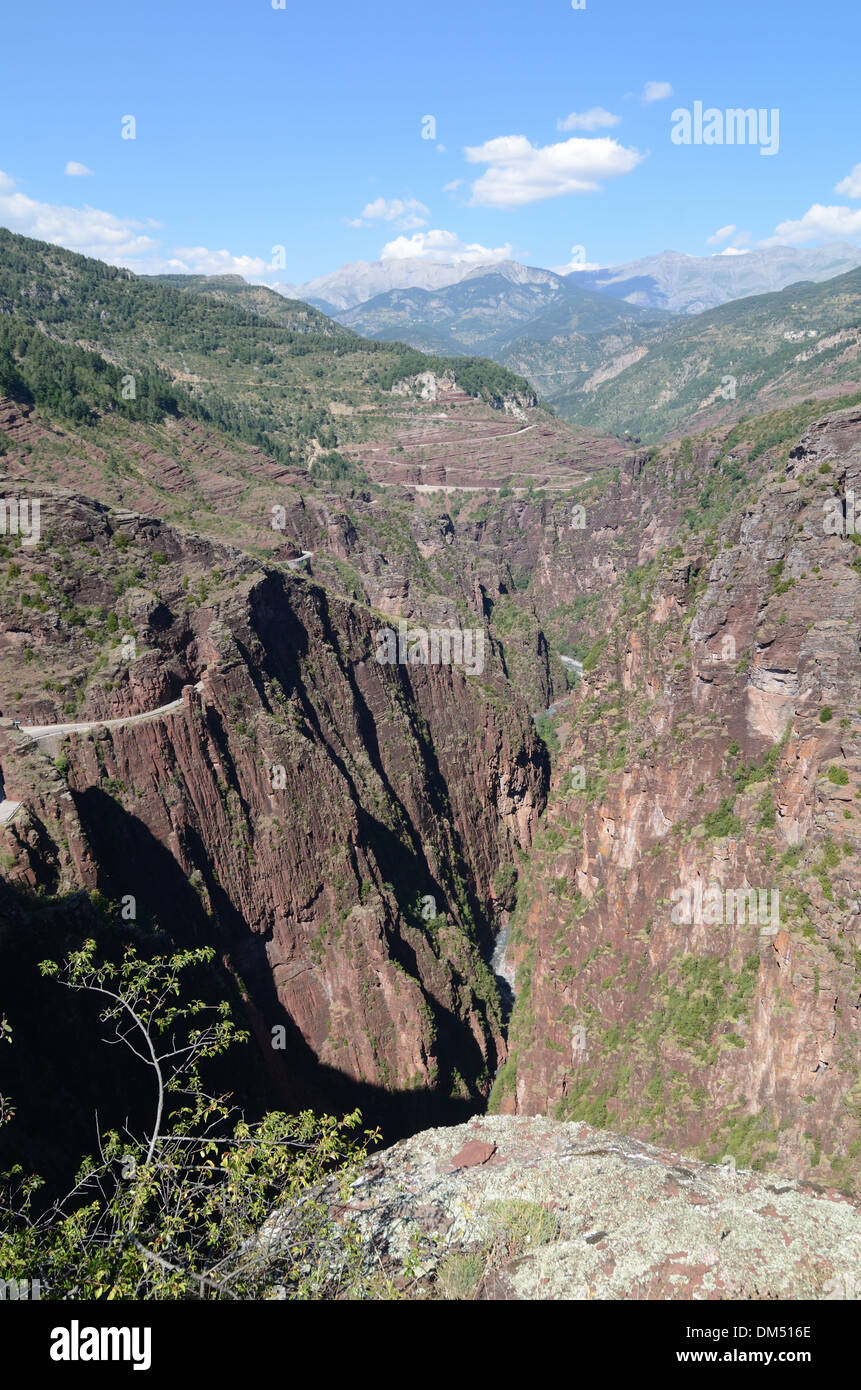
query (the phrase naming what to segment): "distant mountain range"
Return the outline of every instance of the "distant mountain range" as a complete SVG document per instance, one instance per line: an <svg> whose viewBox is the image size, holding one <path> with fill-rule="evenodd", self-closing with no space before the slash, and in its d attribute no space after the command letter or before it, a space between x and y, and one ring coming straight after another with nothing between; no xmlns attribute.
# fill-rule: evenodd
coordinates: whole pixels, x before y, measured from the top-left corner
<svg viewBox="0 0 861 1390"><path fill-rule="evenodd" d="M846 242L812 249L777 246L742 254L693 257L671 250L619 266L561 274L511 261L477 263L464 260L449 264L412 258L347 263L329 274L301 284L275 286L286 297L305 301L333 317L395 290L416 289L435 290L492 273L502 274L511 285L556 283L564 280L641 306L691 314L748 295L776 291L802 279L822 281L861 265L861 249Z"/></svg>
<svg viewBox="0 0 861 1390"><path fill-rule="evenodd" d="M542 396L552 400L561 390L582 389L611 362L621 359L624 366L634 358L642 341L675 317L667 312L638 306L581 286L551 272L538 271L539 279L510 278L508 266L500 266L438 290L398 289L379 296L358 307L338 315L338 321L362 335L385 341L400 340L437 355L478 354L506 365L517 363L517 373L527 376Z"/></svg>
<svg viewBox="0 0 861 1390"><path fill-rule="evenodd" d="M419 261L356 263L313 283L320 296L309 297L310 286L294 286L290 293L333 315L340 324L366 338L403 343L440 356L481 355L528 379L565 419L604 431L629 431L654 440L667 430L685 429L717 410L721 418L734 415L747 387L759 394L781 382L791 393L857 379L854 326L861 318L854 271L861 266L861 249L843 243L814 249L776 247L739 254L696 258L669 251L619 267L563 274L510 261L480 266L445 266ZM716 396L724 373L746 381L735 397ZM371 287L386 286L362 301L337 309L331 300L352 301ZM780 297L799 285L810 285L811 295Z"/></svg>
<svg viewBox="0 0 861 1390"><path fill-rule="evenodd" d="M335 315L394 289L414 288L437 289L457 282L476 272L481 274L497 267L485 264L478 266L473 262L437 263L418 258L404 258L373 262L360 261L347 264L327 275L300 285L276 285L276 290L290 298L301 299L328 314ZM527 274L549 274L553 272L531 272L529 268L517 265L517 270Z"/></svg>
<svg viewBox="0 0 861 1390"><path fill-rule="evenodd" d="M591 271L574 272L568 277L584 288L597 290L633 303L692 315L739 298L776 291L803 280L824 281L861 265L861 249L844 242L833 245L809 249L778 246L740 254L693 257L670 251L619 266Z"/></svg>
<svg viewBox="0 0 861 1390"><path fill-rule="evenodd" d="M554 403L560 415L583 426L611 433L631 432L651 442L671 433L685 433L736 421L743 415L756 415L814 397L832 395L861 384L861 267L822 283L799 282L778 292L739 299L698 315L673 317L644 347L636 361L585 391L575 385L556 395Z"/></svg>

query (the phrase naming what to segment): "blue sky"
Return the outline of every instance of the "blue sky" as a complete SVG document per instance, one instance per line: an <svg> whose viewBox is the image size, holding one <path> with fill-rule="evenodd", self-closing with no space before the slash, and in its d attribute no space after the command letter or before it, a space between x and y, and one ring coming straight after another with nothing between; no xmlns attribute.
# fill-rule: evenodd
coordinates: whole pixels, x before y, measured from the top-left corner
<svg viewBox="0 0 861 1390"><path fill-rule="evenodd" d="M237 270L255 279L300 283L352 260L411 253L430 259L514 257L536 265L563 267L579 245L588 264L614 264L670 248L701 256L775 241L807 246L845 239L861 244L861 143L857 66L861 21L858 0L821 0L814 6L786 0L590 0L578 11L567 0L349 3L250 0L64 4L46 0L37 9L7 11L0 62L0 224L141 270ZM691 110L696 101L720 111L740 107L779 111L779 149L769 156L756 144L674 144L672 111ZM136 139L121 139L122 117L135 116ZM272 246L285 246L285 267L271 270ZM436 138L422 139L422 117L435 119Z"/></svg>

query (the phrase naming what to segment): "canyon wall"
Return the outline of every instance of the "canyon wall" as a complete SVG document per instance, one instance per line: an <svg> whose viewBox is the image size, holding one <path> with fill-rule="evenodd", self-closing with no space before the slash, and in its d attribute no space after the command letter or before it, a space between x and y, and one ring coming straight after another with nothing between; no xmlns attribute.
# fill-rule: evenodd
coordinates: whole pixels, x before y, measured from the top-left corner
<svg viewBox="0 0 861 1390"><path fill-rule="evenodd" d="M853 1185L861 1137L861 873L858 860L861 775L859 631L861 580L857 534L830 534L861 483L861 415L847 410L815 426L778 466L763 471L740 505L704 521L697 538L624 577L603 641L575 691L561 704L557 734L563 746L555 768L550 804L522 886L510 951L517 962L518 995L510 1038L512 1056L500 1076L492 1103L503 1111L580 1119L717 1158L778 1162L792 1171ZM620 507L619 528L639 508L641 536L647 533L635 491ZM764 890L763 911L751 913L750 889ZM581 570L594 564L595 535L587 540Z"/></svg>
<svg viewBox="0 0 861 1390"><path fill-rule="evenodd" d="M114 513L79 496L55 494L42 501L43 544L17 552L19 573L5 595L2 767L7 796L23 805L6 830L6 874L12 884L61 896L79 887L98 892L119 913L132 898L136 921L156 923L176 939L214 945L245 1004L261 1061L282 1104L356 1099L398 1126L480 1104L506 1051L496 984L485 963L500 915L510 903L515 861L529 846L544 799L548 760L522 702L508 686L489 635L483 671L471 676L459 667L379 663L372 615L288 570L260 568L245 555L131 513ZM63 678L82 663L87 691L72 714L60 702L75 686ZM24 712L26 723L49 728L36 746L7 716ZM82 730L68 727L94 719L124 721ZM21 591L36 596L20 608Z"/></svg>
<svg viewBox="0 0 861 1390"><path fill-rule="evenodd" d="M858 487L861 416L850 410L826 418L785 450L756 448L757 430L635 453L564 491L466 498L411 492L288 495L272 562L145 517L57 493L43 545L14 557L21 572L3 589L2 769L8 796L24 803L5 831L11 881L56 895L86 887L193 941L218 943L226 986L242 999L264 1073L282 1104L355 1102L403 1131L480 1106L496 1074L492 1108L587 1121L720 1160L727 1154L852 1186L861 1137L858 820L859 552L851 525L825 526ZM481 629L485 668L470 677L456 667L377 662L375 632L400 621ZM508 1041L498 987L484 962L518 895L505 968L516 968L517 997ZM166 705L158 717L29 743L7 717L42 723L133 717ZM531 721L551 706L542 729L555 761L547 813L548 754ZM573 689L558 656L583 662ZM305 574L284 564L305 551Z"/></svg>

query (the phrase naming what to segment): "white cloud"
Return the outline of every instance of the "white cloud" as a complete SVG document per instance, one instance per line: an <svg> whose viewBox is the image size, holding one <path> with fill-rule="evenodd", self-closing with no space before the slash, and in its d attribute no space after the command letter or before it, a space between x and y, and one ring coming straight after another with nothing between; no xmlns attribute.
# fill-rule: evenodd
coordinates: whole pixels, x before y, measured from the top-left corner
<svg viewBox="0 0 861 1390"><path fill-rule="evenodd" d="M385 245L381 253L381 260L415 258L445 263L463 261L479 264L506 260L513 258L513 248L511 244L495 248L489 248L477 243L466 244L453 232L440 229L433 229L426 232L417 232L412 237L401 236Z"/></svg>
<svg viewBox="0 0 861 1390"><path fill-rule="evenodd" d="M646 104L669 98L672 94L673 90L670 82L651 81L647 81L644 87L641 99Z"/></svg>
<svg viewBox="0 0 861 1390"><path fill-rule="evenodd" d="M172 263L182 268L182 272L209 275L237 274L247 278L258 278L273 267L259 257L233 255L226 250L213 251L201 246L196 247L175 247L175 256L181 259Z"/></svg>
<svg viewBox="0 0 861 1390"><path fill-rule="evenodd" d="M361 215L366 219L392 221L406 214L414 212L427 216L430 211L427 207L416 199L410 198L405 200L399 199L386 200L382 196L366 205Z"/></svg>
<svg viewBox="0 0 861 1390"><path fill-rule="evenodd" d="M69 161L65 167L64 174L71 176L88 176L93 174L93 171L83 164L75 161Z"/></svg>
<svg viewBox="0 0 861 1390"><path fill-rule="evenodd" d="M412 230L426 225L430 210L422 203L414 198L402 199L397 198L388 200L381 196L367 204L358 218L347 220L349 226L356 227L366 227L377 221L394 222L400 230Z"/></svg>
<svg viewBox="0 0 861 1390"><path fill-rule="evenodd" d="M141 232L142 227L153 224L118 217L108 212L86 206L79 208L52 205L35 200L15 189L15 182L0 170L0 223L13 231L104 260L112 264L132 267L136 258L158 251L159 242Z"/></svg>
<svg viewBox="0 0 861 1390"><path fill-rule="evenodd" d="M718 245L722 242L727 240L735 233L737 229L735 224L729 224L717 230L717 231L706 239L708 245Z"/></svg>
<svg viewBox="0 0 861 1390"><path fill-rule="evenodd" d="M845 206L826 206L815 203L800 219L784 221L777 226L773 235L759 242L760 247L783 245L801 245L815 239L831 240L858 237L861 233L861 209L851 209Z"/></svg>
<svg viewBox="0 0 861 1390"><path fill-rule="evenodd" d="M720 228L711 236L706 239L706 245L718 246L723 242L729 242L721 251L713 254L726 255L741 254L751 239L751 234L749 230L739 231L735 224L729 224Z"/></svg>
<svg viewBox="0 0 861 1390"><path fill-rule="evenodd" d="M453 193L464 184L464 179L455 179L444 185L442 191L448 193Z"/></svg>
<svg viewBox="0 0 861 1390"><path fill-rule="evenodd" d="M472 186L471 204L505 208L515 207L558 196L596 191L600 187L599 180L621 176L632 171L644 156L609 137L591 139L577 138L544 147L536 147L523 135L497 137L478 147L465 147L464 154L470 163L488 163L488 169Z"/></svg>
<svg viewBox="0 0 861 1390"><path fill-rule="evenodd" d="M853 168L849 174L835 186L835 192L854 198L861 198L861 162Z"/></svg>
<svg viewBox="0 0 861 1390"><path fill-rule="evenodd" d="M556 120L557 130L564 131L578 130L591 131L602 128L615 126L621 122L621 117L613 114L601 107L594 107L582 113L573 112L563 119Z"/></svg>
<svg viewBox="0 0 861 1390"><path fill-rule="evenodd" d="M581 271L593 271L601 268L600 263L587 262L575 258L565 265L549 267L558 275L567 275L574 272Z"/></svg>
<svg viewBox="0 0 861 1390"><path fill-rule="evenodd" d="M151 218L142 220L124 219L106 211L86 206L79 208L52 205L35 200L18 191L12 178L0 169L0 224L13 231L145 274L171 273L240 274L250 279L261 280L274 269L260 257L236 256L225 250L212 251L204 247L175 247L172 255L166 254L160 241L147 234L144 229L158 229L161 224Z"/></svg>

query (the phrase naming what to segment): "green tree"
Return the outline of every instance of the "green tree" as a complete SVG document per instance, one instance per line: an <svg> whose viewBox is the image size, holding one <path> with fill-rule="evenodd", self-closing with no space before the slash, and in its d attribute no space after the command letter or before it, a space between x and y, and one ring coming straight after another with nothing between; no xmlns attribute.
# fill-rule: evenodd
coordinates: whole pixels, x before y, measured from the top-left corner
<svg viewBox="0 0 861 1390"><path fill-rule="evenodd" d="M40 1279L44 1297L188 1299L312 1298L348 1292L360 1276L361 1249L348 1228L336 1231L322 1193L333 1184L344 1192L377 1132L361 1134L359 1112L342 1117L271 1113L254 1125L237 1115L226 1097L207 1094L200 1067L248 1036L234 1028L226 1001L213 1006L190 996L185 974L210 962L215 951L203 948L145 959L130 945L119 963L96 961L94 941L89 940L63 964L43 961L42 970L72 990L96 994L114 1043L122 1043L153 1078L153 1116L146 1134L111 1131L101 1136L98 1155L84 1158L72 1190L60 1199L40 1204L41 1178L25 1173L20 1164L0 1178L0 1269L6 1279ZM13 1118L10 1102L0 1096L0 1124ZM0 1040L12 1041L5 1026L0 1026Z"/></svg>

